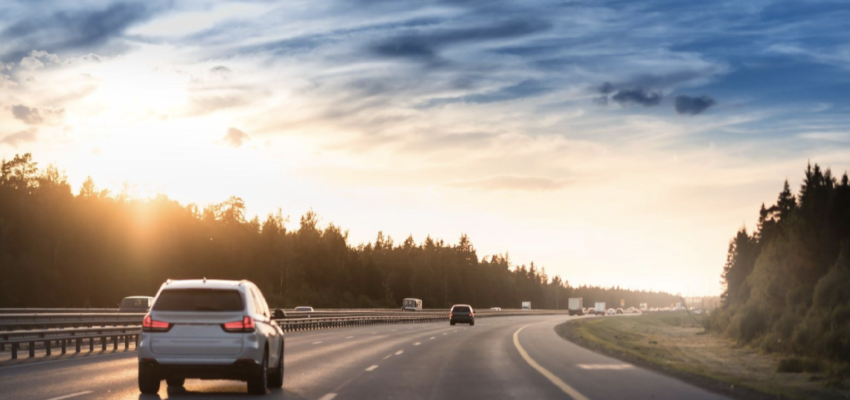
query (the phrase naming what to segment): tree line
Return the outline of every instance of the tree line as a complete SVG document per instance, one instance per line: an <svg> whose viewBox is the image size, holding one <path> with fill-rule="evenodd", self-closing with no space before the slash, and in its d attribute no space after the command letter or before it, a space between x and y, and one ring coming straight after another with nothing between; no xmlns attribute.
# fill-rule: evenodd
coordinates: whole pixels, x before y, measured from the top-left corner
<svg viewBox="0 0 850 400"><path fill-rule="evenodd" d="M658 307L669 305L674 297L666 293L595 287L572 287L558 275L551 277L534 263L515 266L507 254L479 257L469 238L463 234L455 244L427 237L418 244L411 236L400 242L379 232L374 241L357 245L350 244L347 231L332 223L321 224L319 216L311 210L300 217L297 229L287 229L288 219L279 211L264 218L248 218L244 201L237 196L203 208L193 204L183 205L163 195L144 200L99 189L89 177L75 196L65 176L55 165L40 169L29 153L3 161L0 179L0 307L113 307L126 295L153 295L164 280L193 278L248 279L256 283L275 307L306 305L318 307L399 307L404 297L422 298L425 308L445 308L454 303L469 303L476 307L519 308L522 301L531 301L534 308L567 308L567 298L580 294L588 302L605 301L612 307L624 298L631 307L645 301Z"/></svg>
<svg viewBox="0 0 850 400"><path fill-rule="evenodd" d="M774 205L760 208L757 228L751 234L743 227L731 240L722 277L726 287L723 297L723 308L708 320L708 328L726 334L741 343L755 345L765 351L776 351L817 358L827 358L842 362L850 361L850 183L846 172L839 180L829 169L809 164L799 191L795 195L786 181Z"/></svg>

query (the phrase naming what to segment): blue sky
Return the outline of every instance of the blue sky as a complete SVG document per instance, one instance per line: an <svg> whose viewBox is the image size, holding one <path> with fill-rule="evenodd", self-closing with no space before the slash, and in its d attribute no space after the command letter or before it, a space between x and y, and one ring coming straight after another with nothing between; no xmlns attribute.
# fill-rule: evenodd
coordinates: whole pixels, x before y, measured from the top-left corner
<svg viewBox="0 0 850 400"><path fill-rule="evenodd" d="M707 3L672 1L359 1L212 2L202 1L82 2L1 0L0 11L0 156L32 151L37 159L62 166L76 186L89 174L101 186L142 196L162 192L185 203L208 204L236 194L245 198L251 213L263 215L280 207L294 217L312 207L328 220L349 228L355 241L368 241L381 229L401 240L409 234L421 242L428 233L451 241L468 232L482 255L509 252L518 263L533 261L577 284L622 284L624 275L634 287L716 293L728 238L742 225L753 226L759 204L774 201L785 177L795 186L808 159L842 172L848 168L850 92L850 3L839 1L719 1Z"/></svg>

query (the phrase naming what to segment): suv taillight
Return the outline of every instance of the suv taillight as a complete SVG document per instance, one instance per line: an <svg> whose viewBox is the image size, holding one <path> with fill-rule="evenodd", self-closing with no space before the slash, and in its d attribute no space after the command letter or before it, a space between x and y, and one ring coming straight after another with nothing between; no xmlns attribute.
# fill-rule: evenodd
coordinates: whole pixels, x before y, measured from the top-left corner
<svg viewBox="0 0 850 400"><path fill-rule="evenodd" d="M166 322L153 320L150 315L146 315L143 320L142 331L149 332L165 332L171 329L172 324Z"/></svg>
<svg viewBox="0 0 850 400"><path fill-rule="evenodd" d="M253 332L255 329L255 322L253 318L249 316L245 316L242 320L238 321L228 322L221 325L224 331L232 333L242 333Z"/></svg>

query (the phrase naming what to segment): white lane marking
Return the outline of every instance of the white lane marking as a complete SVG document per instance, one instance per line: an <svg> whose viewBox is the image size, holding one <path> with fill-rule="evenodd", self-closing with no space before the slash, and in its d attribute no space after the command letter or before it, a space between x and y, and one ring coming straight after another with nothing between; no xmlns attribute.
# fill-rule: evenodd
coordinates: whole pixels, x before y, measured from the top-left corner
<svg viewBox="0 0 850 400"><path fill-rule="evenodd" d="M443 335L447 335L449 333L443 333Z"/></svg>
<svg viewBox="0 0 850 400"><path fill-rule="evenodd" d="M453 332L458 332L458 330L454 330Z"/></svg>
<svg viewBox="0 0 850 400"><path fill-rule="evenodd" d="M330 400L334 399L337 395L336 393L329 393L318 399L321 400Z"/></svg>
<svg viewBox="0 0 850 400"><path fill-rule="evenodd" d="M395 355L400 355L404 353L404 351L402 350L400 350L396 352Z"/></svg>
<svg viewBox="0 0 850 400"><path fill-rule="evenodd" d="M378 368L380 366L376 365L373 365L369 367L364 370L370 372Z"/></svg>
<svg viewBox="0 0 850 400"><path fill-rule="evenodd" d="M350 339L354 337L355 336L348 336L344 339Z"/></svg>
<svg viewBox="0 0 850 400"><path fill-rule="evenodd" d="M83 391L85 392L81 392L58 397L55 397L47 400L61 400L88 394L93 393L92 391Z"/></svg>
<svg viewBox="0 0 850 400"><path fill-rule="evenodd" d="M629 369L633 368L633 365L627 364L578 364L577 367L588 370L622 370Z"/></svg>
<svg viewBox="0 0 850 400"><path fill-rule="evenodd" d="M387 360L388 358L392 357L392 354L388 355L383 358L383 360Z"/></svg>
<svg viewBox="0 0 850 400"><path fill-rule="evenodd" d="M432 336L432 337L429 338L429 340L432 340L436 338Z"/></svg>
<svg viewBox="0 0 850 400"><path fill-rule="evenodd" d="M422 343L420 342L417 342L413 343L414 346L418 346Z"/></svg>
<svg viewBox="0 0 850 400"><path fill-rule="evenodd" d="M314 345L322 343L322 341L317 341L315 342L311 343Z"/></svg>
<svg viewBox="0 0 850 400"><path fill-rule="evenodd" d="M521 345L518 338L519 333L529 325L525 325L516 331L513 336L513 343L522 357L529 365L540 373L566 394L576 400L590 400L576 390L532 359Z"/></svg>

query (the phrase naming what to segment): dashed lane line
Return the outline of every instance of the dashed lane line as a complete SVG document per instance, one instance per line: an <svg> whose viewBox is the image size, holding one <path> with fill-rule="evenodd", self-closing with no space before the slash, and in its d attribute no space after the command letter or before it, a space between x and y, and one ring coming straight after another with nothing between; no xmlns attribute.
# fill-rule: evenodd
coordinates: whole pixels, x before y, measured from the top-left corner
<svg viewBox="0 0 850 400"><path fill-rule="evenodd" d="M373 365L365 369L365 371L369 372L373 371L379 367L378 365Z"/></svg>
<svg viewBox="0 0 850 400"><path fill-rule="evenodd" d="M519 333L529 325L525 325L516 331L513 336L513 343L522 357L528 364L574 400L590 400L570 386L558 377L543 367L533 359L529 355L521 345L518 338Z"/></svg>
<svg viewBox="0 0 850 400"><path fill-rule="evenodd" d="M80 396L88 394L93 393L92 391L85 391L83 392L75 393L49 399L47 400L62 400Z"/></svg>
<svg viewBox="0 0 850 400"><path fill-rule="evenodd" d="M338 395L335 393L329 393L318 399L321 400L332 400Z"/></svg>
<svg viewBox="0 0 850 400"><path fill-rule="evenodd" d="M314 345L322 343L322 341L317 341L315 342L311 343Z"/></svg>
<svg viewBox="0 0 850 400"><path fill-rule="evenodd" d="M402 350L400 350L396 352L395 355L400 355L404 353L404 351Z"/></svg>
<svg viewBox="0 0 850 400"><path fill-rule="evenodd" d="M354 337L355 336L349 336L345 337L345 339L350 339Z"/></svg>
<svg viewBox="0 0 850 400"><path fill-rule="evenodd" d="M420 342L417 342L413 343L414 346L418 346L422 343Z"/></svg>

